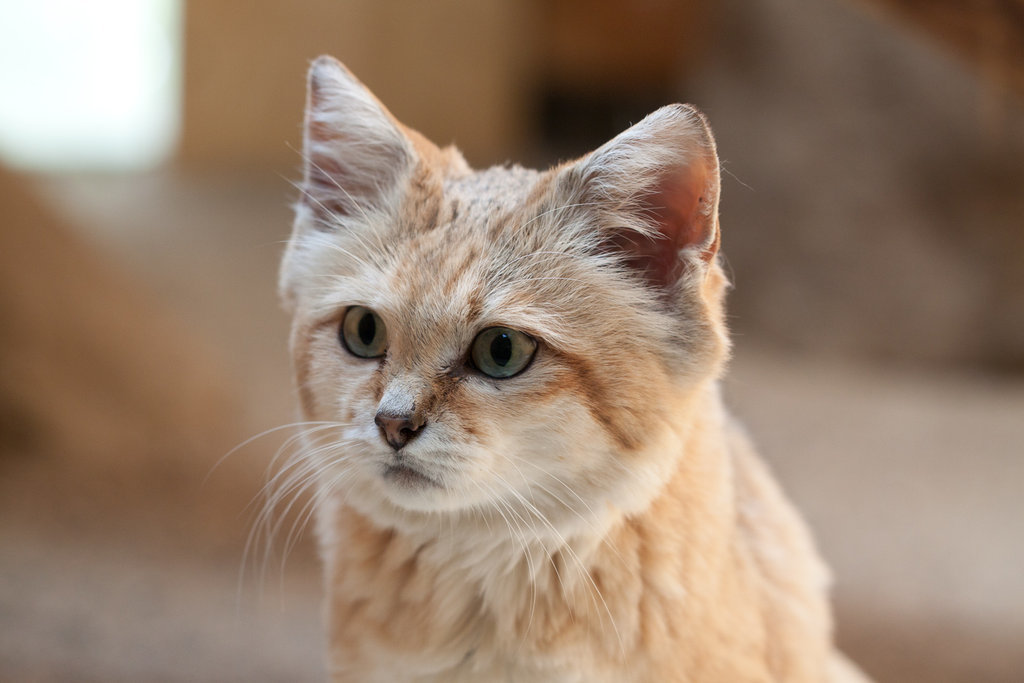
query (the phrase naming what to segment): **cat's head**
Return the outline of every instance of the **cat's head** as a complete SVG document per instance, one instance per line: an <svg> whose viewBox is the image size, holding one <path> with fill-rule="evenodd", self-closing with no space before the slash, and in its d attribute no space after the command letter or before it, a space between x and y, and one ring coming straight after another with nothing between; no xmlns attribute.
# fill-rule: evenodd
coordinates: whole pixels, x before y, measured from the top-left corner
<svg viewBox="0 0 1024 683"><path fill-rule="evenodd" d="M370 515L407 517L421 511L537 510L551 519L614 505L623 510L646 503L684 450L700 395L716 377L728 349L721 302L726 283L717 260L719 171L714 142L702 115L694 108L675 104L658 110L586 157L541 173L508 166L473 172L455 149L439 149L397 121L339 62L322 56L311 67L305 126L305 174L293 234L282 267L280 291L294 318L291 342L299 395L306 420L330 422L310 445L324 475L349 502Z"/></svg>

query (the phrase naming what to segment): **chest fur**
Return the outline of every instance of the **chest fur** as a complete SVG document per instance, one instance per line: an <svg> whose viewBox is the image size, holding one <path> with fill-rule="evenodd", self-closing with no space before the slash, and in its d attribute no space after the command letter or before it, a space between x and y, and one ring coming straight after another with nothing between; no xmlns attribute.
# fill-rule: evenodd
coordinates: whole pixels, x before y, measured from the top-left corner
<svg viewBox="0 0 1024 683"><path fill-rule="evenodd" d="M603 595L600 572L595 580L591 569L599 554L568 546L553 552L537 543L511 534L507 542L465 544L443 534L419 543L409 536L376 529L351 511L343 511L328 556L332 658L340 670L352 671L351 680L372 680L372 672L387 671L386 680L465 680L568 681L584 680L578 663L600 643L613 652L624 651L618 624L629 620L623 606ZM617 598L629 599L620 589Z"/></svg>
<svg viewBox="0 0 1024 683"><path fill-rule="evenodd" d="M701 536L725 540L735 535L728 517L722 519L723 528L670 537L638 520L625 521L594 545L549 549L525 542L461 544L441 533L422 543L393 531L382 531L350 510L340 510L327 556L332 676L335 681L543 681L554 683L581 681L743 681L806 680L773 642L773 634L785 634L786 641L803 640L804 652L796 653L801 663L814 660L806 654L823 646L819 639L805 639L793 630L822 630L788 609L782 614L768 601L773 589L764 585L764 571L740 542L701 543ZM660 519L684 531L689 524L682 509L676 517L659 510Z"/></svg>

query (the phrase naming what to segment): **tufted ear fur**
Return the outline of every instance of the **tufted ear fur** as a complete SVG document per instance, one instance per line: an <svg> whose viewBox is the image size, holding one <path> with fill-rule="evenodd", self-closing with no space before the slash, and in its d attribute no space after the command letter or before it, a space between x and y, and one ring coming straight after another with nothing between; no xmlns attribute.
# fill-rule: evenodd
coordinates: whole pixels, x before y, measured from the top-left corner
<svg viewBox="0 0 1024 683"><path fill-rule="evenodd" d="M566 177L581 204L591 206L598 217L600 227L608 232L611 248L621 252L625 261L653 285L664 290L672 288L685 271L687 262L708 264L714 259L719 247L718 207L720 183L718 162L714 140L703 115L693 106L676 104L659 109L569 168Z"/></svg>
<svg viewBox="0 0 1024 683"><path fill-rule="evenodd" d="M314 61L309 72L304 134L304 178L301 201L317 219L317 227L329 227L351 216L358 216L373 208L386 204L391 193L397 190L415 164L416 154L410 141L392 115L340 62L330 56L321 56Z"/></svg>

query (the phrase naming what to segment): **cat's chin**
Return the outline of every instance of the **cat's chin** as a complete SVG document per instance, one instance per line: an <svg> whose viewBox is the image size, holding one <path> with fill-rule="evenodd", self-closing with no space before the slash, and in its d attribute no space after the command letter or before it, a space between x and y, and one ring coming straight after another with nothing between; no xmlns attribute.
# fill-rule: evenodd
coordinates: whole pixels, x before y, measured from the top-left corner
<svg viewBox="0 0 1024 683"><path fill-rule="evenodd" d="M384 466L383 479L392 486L405 490L419 490L425 488L443 488L441 484L415 468L405 464L393 464Z"/></svg>
<svg viewBox="0 0 1024 683"><path fill-rule="evenodd" d="M390 504L404 510L415 512L435 512L455 508L451 499L451 493L446 486L412 463L392 462L384 465L377 475L375 488L382 491Z"/></svg>

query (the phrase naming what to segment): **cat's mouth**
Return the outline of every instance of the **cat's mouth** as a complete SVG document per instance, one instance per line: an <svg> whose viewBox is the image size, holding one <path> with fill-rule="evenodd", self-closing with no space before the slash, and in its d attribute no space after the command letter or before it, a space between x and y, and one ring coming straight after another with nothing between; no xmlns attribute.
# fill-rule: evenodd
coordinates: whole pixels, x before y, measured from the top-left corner
<svg viewBox="0 0 1024 683"><path fill-rule="evenodd" d="M392 464L385 465L383 476L385 480L389 482L404 488L421 488L425 487L442 488L439 483L422 472L406 463L400 461Z"/></svg>

